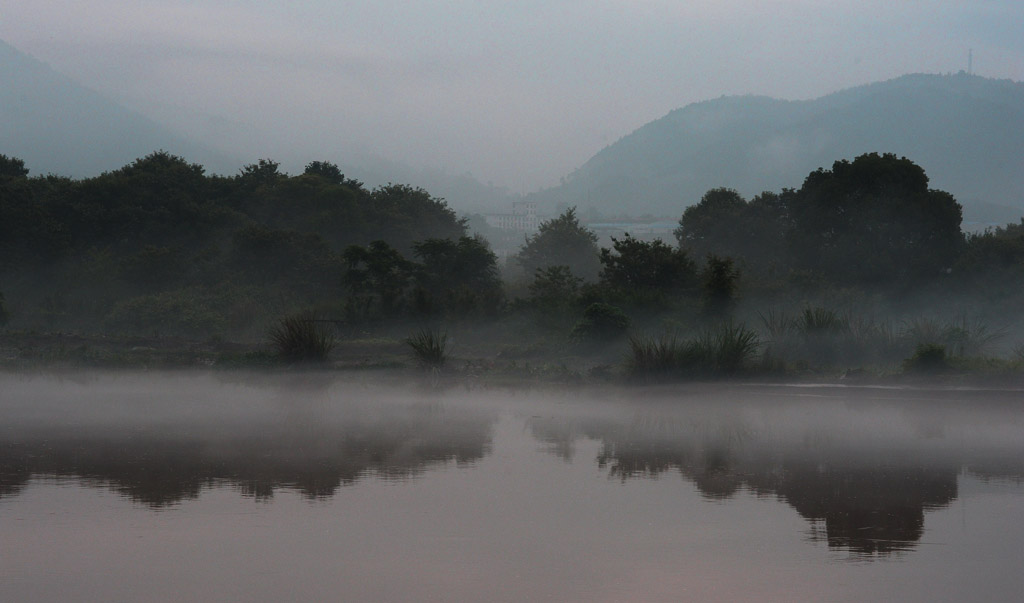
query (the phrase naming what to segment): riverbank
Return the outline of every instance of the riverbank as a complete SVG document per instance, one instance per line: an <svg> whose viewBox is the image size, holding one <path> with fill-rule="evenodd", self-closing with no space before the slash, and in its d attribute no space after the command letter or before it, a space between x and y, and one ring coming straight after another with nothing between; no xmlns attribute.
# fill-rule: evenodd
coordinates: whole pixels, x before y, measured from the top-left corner
<svg viewBox="0 0 1024 603"><path fill-rule="evenodd" d="M564 342L536 342L526 345L512 345L493 340L469 340L453 346L443 368L424 369L403 339L385 337L339 340L324 363L291 363L281 360L267 343L235 342L213 339L201 341L177 337L121 337L67 333L0 332L0 370L11 371L98 369L121 370L254 370L285 373L300 371L335 372L382 371L397 378L422 379L440 386L477 383L497 386L531 384L645 384L686 381L716 381L820 384L846 386L887 386L912 385L1024 387L1024 362L994 358L953 358L943 370L926 372L906 370L903 366L871 367L831 367L815 369L798 366L758 366L723 377L637 377L628 370L628 342L586 347Z"/></svg>

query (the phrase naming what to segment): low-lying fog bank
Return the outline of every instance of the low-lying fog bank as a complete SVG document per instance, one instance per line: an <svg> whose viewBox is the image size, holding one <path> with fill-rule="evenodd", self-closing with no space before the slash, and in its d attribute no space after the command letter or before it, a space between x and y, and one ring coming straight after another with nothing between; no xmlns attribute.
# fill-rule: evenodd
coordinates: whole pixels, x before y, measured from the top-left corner
<svg viewBox="0 0 1024 603"><path fill-rule="evenodd" d="M791 489L807 490L806 480L830 482L841 474L844 489L863 490L862 477L873 483L879 497L897 496L903 482L930 489L921 505L942 505L956 495L956 476L964 470L984 477L1024 479L1024 411L1019 390L802 386L723 384L619 388L432 388L423 384L395 382L384 373L341 376L325 372L272 375L232 373L123 373L80 372L61 375L0 375L2 425L0 429L0 497L13 496L34 477L74 478L89 484L110 487L146 504L160 506L195 497L212 484L225 481L247 496L270 497L277 488L293 489L313 498L333 495L338 489L361 479L411 479L444 465L471 466L491 454L494 425L503 417L516 421L554 455L571 460L580 442L600 442L600 452L594 460L611 477L623 480L675 472L694 482L708 497L727 497L743 489L792 498Z"/></svg>

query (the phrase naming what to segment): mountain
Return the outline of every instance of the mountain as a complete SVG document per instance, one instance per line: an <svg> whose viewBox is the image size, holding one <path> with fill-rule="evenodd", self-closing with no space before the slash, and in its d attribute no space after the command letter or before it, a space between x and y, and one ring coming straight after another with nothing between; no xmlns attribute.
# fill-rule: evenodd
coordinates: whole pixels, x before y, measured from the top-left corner
<svg viewBox="0 0 1024 603"><path fill-rule="evenodd" d="M965 207L965 221L999 222L1016 221L1024 212L1024 84L960 73L953 75L916 74L840 91L811 101L788 101L760 96L725 97L686 106L649 123L599 152L557 187L531 195L535 201L557 204L565 203L593 209L609 215L650 213L675 217L712 187L730 187L749 197L763 191L799 187L809 172L867 152L889 152L908 157L927 171L932 187L952 192Z"/></svg>
<svg viewBox="0 0 1024 603"><path fill-rule="evenodd" d="M162 149L203 165L214 172L235 173L242 165L203 145L192 142L155 122L112 101L52 69L46 65L0 40L0 132L0 153L22 159L33 174L53 173L73 177L84 177L119 168L150 153Z"/></svg>

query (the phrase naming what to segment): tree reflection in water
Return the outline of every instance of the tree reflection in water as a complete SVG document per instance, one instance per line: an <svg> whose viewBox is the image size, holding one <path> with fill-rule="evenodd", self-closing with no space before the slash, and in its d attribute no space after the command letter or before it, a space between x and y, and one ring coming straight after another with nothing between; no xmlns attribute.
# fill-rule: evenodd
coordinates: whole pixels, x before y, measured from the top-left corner
<svg viewBox="0 0 1024 603"><path fill-rule="evenodd" d="M531 419L530 432L557 455L575 450L575 443L584 438L599 442L596 462L610 477L623 482L677 472L709 500L726 500L744 491L756 496L771 496L786 503L811 523L811 540L824 541L831 549L847 551L853 559L868 559L914 549L924 534L925 512L947 506L958 497L958 477L962 470L987 478L1020 480L1024 472L1024 441L1011 446L986 442L983 430L976 430L977 441L949 440L934 425L950 418L950 407L939 403L919 409L913 403L882 409L882 419L893 414L910 427L903 429L880 428L874 434L860 422L849 428L843 424L849 417L878 411L819 402L808 413L832 414L823 421L820 415L804 428L780 426L795 414L783 412L776 423L771 411L732 401L717 408L683 403L676 409L636 410L617 419L579 416ZM970 424L1000 421L995 418L968 418L969 407L953 417L952 426L961 418Z"/></svg>
<svg viewBox="0 0 1024 603"><path fill-rule="evenodd" d="M381 409L314 426L301 423L221 426L215 433L188 435L198 425L179 429L172 435L159 435L141 425L116 429L68 429L9 434L0 443L0 498L15 496L33 476L75 479L84 485L110 488L138 503L157 509L198 497L204 488L225 483L258 500L269 500L277 489L296 490L309 500L333 496L340 487L371 477L387 480L410 480L435 466L472 464L489 453L494 415L486 412L449 412L441 405L420 405Z"/></svg>

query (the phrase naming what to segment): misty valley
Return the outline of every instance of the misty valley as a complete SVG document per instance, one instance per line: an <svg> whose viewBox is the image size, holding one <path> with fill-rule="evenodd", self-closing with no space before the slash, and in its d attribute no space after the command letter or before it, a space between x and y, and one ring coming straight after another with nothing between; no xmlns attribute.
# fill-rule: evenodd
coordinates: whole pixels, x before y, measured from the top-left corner
<svg viewBox="0 0 1024 603"><path fill-rule="evenodd" d="M410 184L367 184L329 160L310 160L297 175L264 158L225 176L163 149L87 178L37 172L18 154L0 156L0 600L350 600L355 601L1012 600L1024 593L1024 524L1024 218L1018 219L1021 85L964 74L907 76L803 102L736 96L687 106L610 145L554 188L514 197L466 179L456 200ZM46 144L13 149L44 165L61 158ZM109 120L134 131L138 145L159 134L126 117ZM45 74L25 81L52 91L62 78ZM38 65L0 45L28 76ZM98 135L85 137L102 162Z"/></svg>
<svg viewBox="0 0 1024 603"><path fill-rule="evenodd" d="M117 3L11 0L0 7L0 603L69 601L640 602L717 601L1024 601L1024 34L1024 2L644 2L450 3L203 0Z"/></svg>
<svg viewBox="0 0 1024 603"><path fill-rule="evenodd" d="M340 598L351 600L527 600L734 598L861 600L870 597L919 600L1012 599L1022 590L1019 512L1024 508L1024 418L1020 391L941 388L728 384L635 388L438 388L422 382L385 384L378 374L355 378L320 373L285 375L203 373L75 372L56 375L4 375L0 414L0 515L4 555L0 599L16 600L169 598L225 599Z"/></svg>

